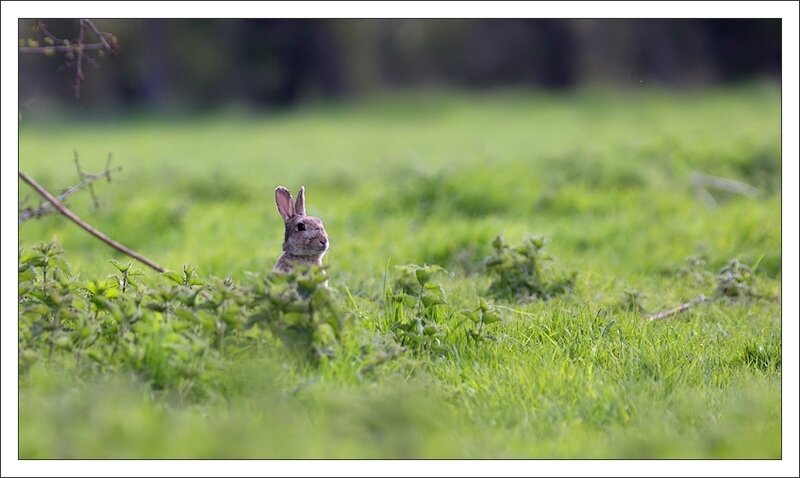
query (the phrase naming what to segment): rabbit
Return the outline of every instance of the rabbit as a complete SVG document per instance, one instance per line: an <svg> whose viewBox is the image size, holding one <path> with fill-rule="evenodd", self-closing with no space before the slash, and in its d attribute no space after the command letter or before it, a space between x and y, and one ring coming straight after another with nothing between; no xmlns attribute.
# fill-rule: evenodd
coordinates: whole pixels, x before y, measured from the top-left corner
<svg viewBox="0 0 800 478"><path fill-rule="evenodd" d="M285 222L285 235L283 245L283 252L274 266L274 272L288 272L292 270L295 264L303 264L321 266L323 256L329 247L328 237L322 222L319 218L306 215L304 186L300 187L296 201L292 202L291 192L281 185L275 191L275 198L278 211Z"/></svg>

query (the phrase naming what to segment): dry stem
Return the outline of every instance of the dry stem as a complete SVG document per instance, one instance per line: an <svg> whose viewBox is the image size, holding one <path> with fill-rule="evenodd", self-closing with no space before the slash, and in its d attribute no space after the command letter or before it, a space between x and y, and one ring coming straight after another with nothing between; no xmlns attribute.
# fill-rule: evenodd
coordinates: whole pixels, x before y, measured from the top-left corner
<svg viewBox="0 0 800 478"><path fill-rule="evenodd" d="M115 241L87 223L74 213L63 205L59 200L40 185L36 181L21 170L19 170L19 177L33 188L42 196L49 201L56 210L92 235L104 242L113 248L139 261L153 269L159 272L164 272L165 268L136 252Z"/></svg>

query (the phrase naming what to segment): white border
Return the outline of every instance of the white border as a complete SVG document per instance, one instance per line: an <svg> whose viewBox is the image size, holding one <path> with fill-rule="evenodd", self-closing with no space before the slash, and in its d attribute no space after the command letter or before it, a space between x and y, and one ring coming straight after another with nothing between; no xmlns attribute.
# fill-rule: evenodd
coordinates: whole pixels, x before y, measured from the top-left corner
<svg viewBox="0 0 800 478"><path fill-rule="evenodd" d="M198 475L243 476L279 475L286 476L328 475L333 476L493 476L565 476L584 475L607 476L796 476L800 470L798 463L798 217L798 55L798 12L796 2L357 2L194 2L190 4L179 2L2 2L2 162L2 248L1 333L2 345L2 443L0 458L3 476L185 476ZM384 18L397 17L430 18L526 17L601 18L665 17L676 18L758 17L783 18L783 239L783 461L660 460L656 461L570 460L502 461L207 461L17 461L16 344L16 276L12 265L16 263L17 225L13 221L17 200L17 184L12 177L17 155L17 83L14 74L17 70L17 18L54 17L85 17L100 18L151 17L182 18L188 15L195 18L308 17Z"/></svg>
<svg viewBox="0 0 800 478"><path fill-rule="evenodd" d="M673 1L632 2L624 1L561 1L463 1L456 3L448 1L260 1L193 2L190 9L184 2L164 1L133 1L99 2L73 1L68 4L50 1L5 3L4 8L14 18L58 17L125 18L265 18L269 17L286 18L508 18L522 17L591 18L788 18L796 13L790 2L772 1L755 2Z"/></svg>
<svg viewBox="0 0 800 478"><path fill-rule="evenodd" d="M798 380L800 376L798 347L800 312L798 305L798 292L800 285L798 274L800 239L798 235L799 202L798 189L800 153L800 144L797 133L800 129L799 100L800 76L798 65L799 50L798 46L799 24L797 6L795 2L792 12L782 18L782 69L783 73L782 94L782 268L782 339L783 346L782 363L782 399L783 459L792 466L794 476L800 475L800 438L798 434L800 403L798 396Z"/></svg>

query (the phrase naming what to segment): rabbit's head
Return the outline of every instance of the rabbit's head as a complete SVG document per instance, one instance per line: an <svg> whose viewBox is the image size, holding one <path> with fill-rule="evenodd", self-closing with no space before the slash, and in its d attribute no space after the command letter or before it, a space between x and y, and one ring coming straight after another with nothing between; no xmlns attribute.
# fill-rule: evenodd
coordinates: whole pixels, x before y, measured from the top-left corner
<svg viewBox="0 0 800 478"><path fill-rule="evenodd" d="M277 208L285 224L285 236L282 250L289 255L307 258L321 258L329 246L328 238L322 222L318 217L306 216L304 186L299 190L296 202L292 202L291 194L285 187L281 186L275 189L275 196Z"/></svg>

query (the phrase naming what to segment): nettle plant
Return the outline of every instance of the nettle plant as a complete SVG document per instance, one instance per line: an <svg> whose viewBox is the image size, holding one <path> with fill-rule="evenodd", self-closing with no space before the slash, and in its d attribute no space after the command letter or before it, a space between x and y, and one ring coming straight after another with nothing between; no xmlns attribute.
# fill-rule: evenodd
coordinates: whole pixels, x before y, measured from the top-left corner
<svg viewBox="0 0 800 478"><path fill-rule="evenodd" d="M447 355L454 352L456 340L462 333L468 341L496 340L495 336L490 333L488 326L501 321L501 316L495 307L481 298L476 309L453 310L449 305L442 285L432 280L435 274L446 271L438 265L421 265L410 264L395 267L397 274L386 292L386 300L390 307L391 330L399 344L416 352L428 352L440 355Z"/></svg>
<svg viewBox="0 0 800 478"><path fill-rule="evenodd" d="M755 298L760 296L753 285L752 272L751 268L741 262L737 259L731 259L728 263L719 270L716 276L716 284L715 297L736 298L740 299L749 298Z"/></svg>
<svg viewBox="0 0 800 478"><path fill-rule="evenodd" d="M487 269L495 278L488 288L489 294L499 299L513 299L525 302L535 300L546 300L558 295L573 291L576 273L559 274L550 268L545 267L545 263L554 259L543 249L546 243L545 239L539 236L527 236L519 246L513 246L506 243L501 235L492 242L493 254L485 260Z"/></svg>
<svg viewBox="0 0 800 478"><path fill-rule="evenodd" d="M445 293L441 285L431 280L433 275L445 270L436 264L421 266L411 264L395 267L397 273L392 286L387 289L386 296L387 301L391 306L392 331L400 344L405 347L409 347L416 351L429 351L439 354L446 354L450 352L447 342L446 311L441 307L447 304Z"/></svg>
<svg viewBox="0 0 800 478"><path fill-rule="evenodd" d="M712 297L717 299L740 300L763 298L763 294L759 293L754 284L754 277L753 270L758 269L758 263L751 268L737 258L730 259L715 273L709 269L708 259L703 254L688 258L685 265L678 269L679 276L693 278L696 284L705 287L714 287Z"/></svg>
<svg viewBox="0 0 800 478"><path fill-rule="evenodd" d="M643 305L646 296L640 291L637 289L627 289L621 293L619 300L616 305L616 308L620 310L633 312L638 314L647 313L647 309Z"/></svg>
<svg viewBox="0 0 800 478"><path fill-rule="evenodd" d="M21 375L37 362L57 363L87 373L116 369L129 371L151 384L153 389L177 391L181 397L207 393L224 369L224 359L232 354L269 345L287 345L311 361L332 357L344 323L331 290L324 285L326 275L318 268L299 269L291 274L270 273L250 276L246 283L237 284L229 278L199 278L194 268L185 266L182 272L168 272L147 281L130 265L112 261L117 273L102 279L82 280L70 273L56 244L38 245L19 254L19 365Z"/></svg>
<svg viewBox="0 0 800 478"><path fill-rule="evenodd" d="M489 325L500 322L503 320L501 315L496 307L481 297L477 308L472 310L463 310L460 312L461 316L472 324L472 327L465 327L467 338L475 342L488 341L494 341L499 340L497 336L489 331Z"/></svg>
<svg viewBox="0 0 800 478"><path fill-rule="evenodd" d="M327 286L327 277L323 267L296 265L289 273L270 272L264 275L250 274L252 281L247 290L251 306L247 326L258 324L265 326L284 341L307 353L312 360L324 360L335 356L335 346L341 337L345 322L345 318L337 304L332 289Z"/></svg>

